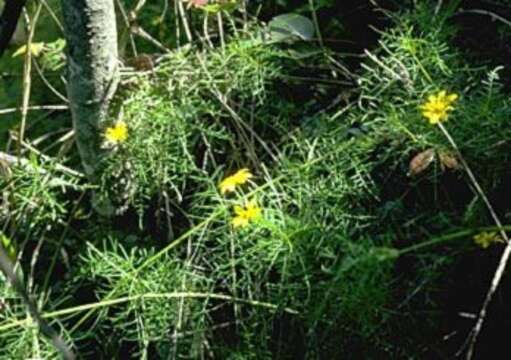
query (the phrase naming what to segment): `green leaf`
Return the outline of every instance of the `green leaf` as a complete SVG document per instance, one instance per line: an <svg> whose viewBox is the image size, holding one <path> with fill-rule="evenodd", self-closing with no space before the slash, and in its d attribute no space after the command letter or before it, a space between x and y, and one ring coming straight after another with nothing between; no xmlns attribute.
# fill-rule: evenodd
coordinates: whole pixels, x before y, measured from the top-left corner
<svg viewBox="0 0 511 360"><path fill-rule="evenodd" d="M10 239L1 232L0 233L0 246L2 246L7 254L12 261L16 258L16 252L15 248Z"/></svg>
<svg viewBox="0 0 511 360"><path fill-rule="evenodd" d="M62 68L65 64L65 60L64 51L66 44L65 39L56 39L58 40L46 44L45 49L42 55L40 60L42 65L45 70L56 71Z"/></svg>
<svg viewBox="0 0 511 360"><path fill-rule="evenodd" d="M315 34L314 25L311 20L301 15L289 13L290 14L283 14L275 17L269 22L270 36L273 41L284 41L301 39L302 40L311 40Z"/></svg>
<svg viewBox="0 0 511 360"><path fill-rule="evenodd" d="M237 0L226 0L228 1L224 1L216 3L208 4L201 7L204 11L211 14L215 14L221 11L224 11L229 12L235 10L239 5Z"/></svg>

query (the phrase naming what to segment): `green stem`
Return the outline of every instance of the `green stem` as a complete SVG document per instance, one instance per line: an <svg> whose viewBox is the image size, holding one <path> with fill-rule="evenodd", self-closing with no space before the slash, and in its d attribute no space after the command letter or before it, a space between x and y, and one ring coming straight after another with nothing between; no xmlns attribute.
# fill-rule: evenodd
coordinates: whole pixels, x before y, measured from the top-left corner
<svg viewBox="0 0 511 360"><path fill-rule="evenodd" d="M278 305L266 302L254 300L244 299L222 294L191 292L174 292L170 293L149 293L138 295L124 297L86 304L68 308L45 313L40 316L45 319L52 319L67 315L71 315L85 311L108 307L128 302L143 300L168 299L179 299L183 298L192 299L214 299L227 301L275 310L280 309ZM13 328L29 324L31 318L24 318L26 319L16 320L0 325L0 332ZM281 309L289 314L297 315L298 311L287 307Z"/></svg>

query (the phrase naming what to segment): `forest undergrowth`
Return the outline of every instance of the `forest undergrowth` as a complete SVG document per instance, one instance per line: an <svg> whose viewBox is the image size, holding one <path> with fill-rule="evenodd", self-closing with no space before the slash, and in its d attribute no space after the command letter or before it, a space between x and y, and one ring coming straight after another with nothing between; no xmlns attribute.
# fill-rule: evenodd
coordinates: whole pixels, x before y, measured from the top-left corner
<svg viewBox="0 0 511 360"><path fill-rule="evenodd" d="M334 1L311 1L295 6L286 1L244 5L237 1L191 2L192 6L167 10L167 1L147 2L137 17L147 36L132 36L123 25L123 11L134 8L135 1L118 1L122 69L120 86L102 129L104 139L99 182L88 182L81 169L65 95L65 55L56 1L42 10L31 47L13 46L0 64L0 131L1 243L15 265L15 271L43 316L80 358L139 359L179 358L258 359L447 359L471 346L470 335L507 242L510 213L506 198L510 183L511 125L508 65L477 51L471 41L463 42L467 29L463 16L493 17L494 11L511 11L505 1L491 3L484 14L471 14L464 2L408 1L377 5L371 1L352 12L367 19L368 44L357 45L357 36L342 18L353 16ZM54 359L60 354L42 333L16 289L0 276L0 359ZM477 359L507 346L499 328L509 328L505 304L510 289L505 271L496 299L488 308L488 316L475 345ZM503 18L493 23L497 44L509 42L511 29ZM21 80L25 54L30 51L34 64L28 85ZM21 94L31 96L28 116L17 110ZM19 124L26 121L25 137L20 139ZM29 19L40 4L27 7ZM98 198L109 205L97 211Z"/></svg>

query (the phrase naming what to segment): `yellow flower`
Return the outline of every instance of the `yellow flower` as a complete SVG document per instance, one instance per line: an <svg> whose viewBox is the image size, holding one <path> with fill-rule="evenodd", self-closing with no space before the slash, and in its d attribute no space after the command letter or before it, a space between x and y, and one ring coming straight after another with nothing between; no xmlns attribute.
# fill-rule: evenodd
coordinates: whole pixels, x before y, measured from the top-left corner
<svg viewBox="0 0 511 360"><path fill-rule="evenodd" d="M229 192L233 192L237 186L246 183L249 179L253 177L252 173L246 168L244 168L239 170L234 174L226 178L220 182L219 187L221 193L224 194Z"/></svg>
<svg viewBox="0 0 511 360"><path fill-rule="evenodd" d="M501 240L500 236L495 232L481 232L473 237L474 242L478 245L482 247L484 249L488 248L491 244L498 242L502 241Z"/></svg>
<svg viewBox="0 0 511 360"><path fill-rule="evenodd" d="M252 221L260 217L262 210L257 204L255 200L249 200L243 207L237 205L233 208L236 215L231 221L234 228L246 227Z"/></svg>
<svg viewBox="0 0 511 360"><path fill-rule="evenodd" d="M128 131L127 124L123 121L118 121L113 127L109 127L105 130L105 134L104 134L107 141L113 144L121 143L125 141L127 139L128 135Z"/></svg>
<svg viewBox="0 0 511 360"><path fill-rule="evenodd" d="M430 124L434 125L439 123L439 122L447 120L448 116L448 112L453 110L454 108L452 105L458 97L458 95L453 93L448 95L445 90L439 92L435 95L429 95L427 102L420 106L420 108L422 111L422 115L429 120Z"/></svg>

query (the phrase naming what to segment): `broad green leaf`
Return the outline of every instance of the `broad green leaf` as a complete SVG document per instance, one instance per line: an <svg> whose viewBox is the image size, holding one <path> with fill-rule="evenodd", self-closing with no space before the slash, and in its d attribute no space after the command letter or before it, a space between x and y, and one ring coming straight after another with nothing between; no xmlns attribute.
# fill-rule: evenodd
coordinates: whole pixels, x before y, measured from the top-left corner
<svg viewBox="0 0 511 360"><path fill-rule="evenodd" d="M298 40L296 39L307 40L311 40L315 34L314 25L310 19L300 15L291 13L289 14L283 14L275 17L270 21L269 26L271 39L275 41Z"/></svg>

